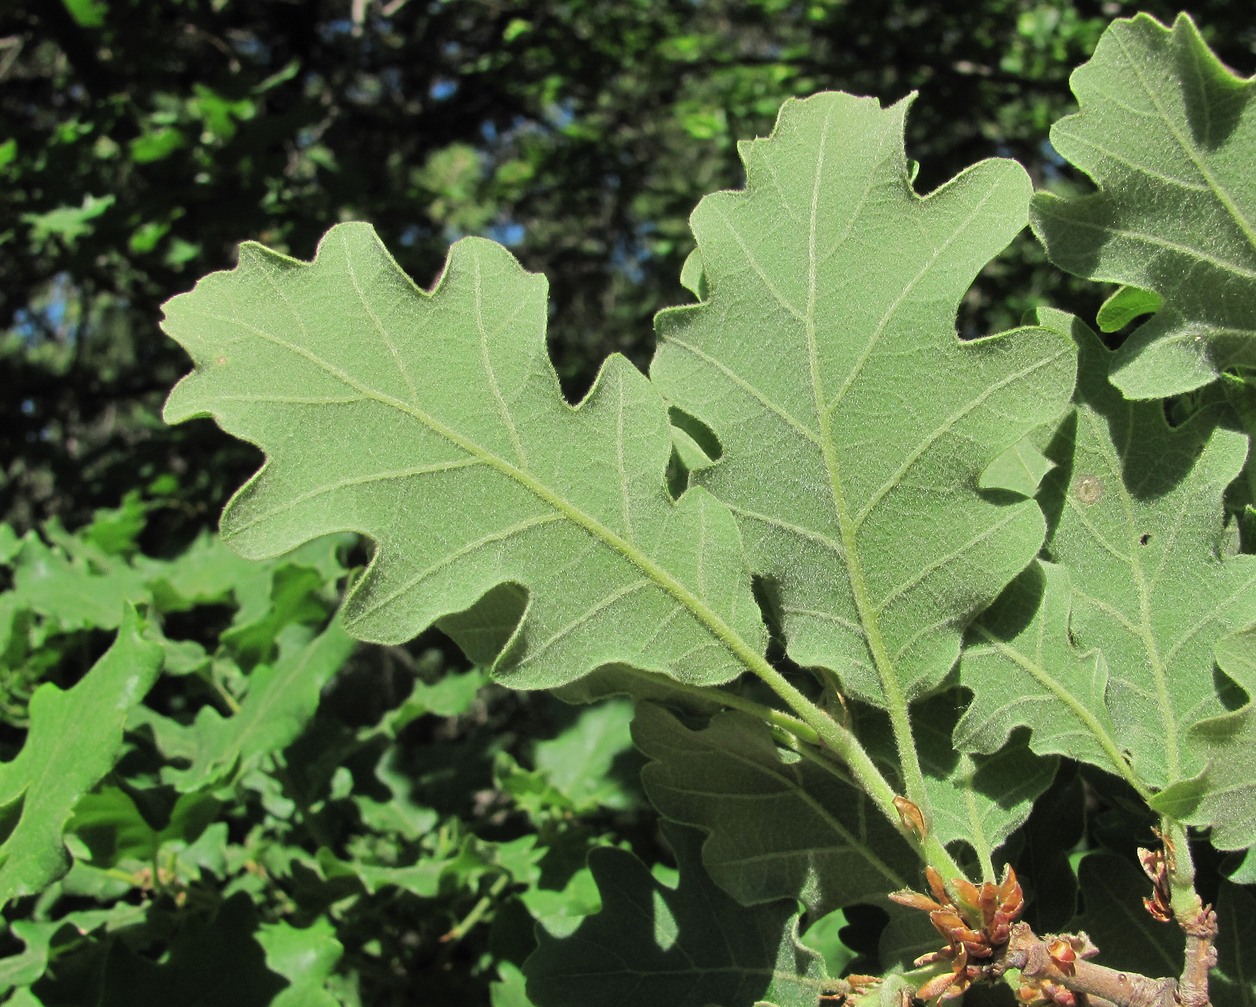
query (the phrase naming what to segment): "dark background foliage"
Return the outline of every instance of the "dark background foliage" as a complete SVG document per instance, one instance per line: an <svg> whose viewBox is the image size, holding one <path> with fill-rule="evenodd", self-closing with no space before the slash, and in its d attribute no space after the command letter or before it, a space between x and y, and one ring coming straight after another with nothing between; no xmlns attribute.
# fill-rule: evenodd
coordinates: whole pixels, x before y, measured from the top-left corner
<svg viewBox="0 0 1256 1007"><path fill-rule="evenodd" d="M52 571L50 595L130 600L147 608L171 644L198 656L161 678L146 703L177 734L226 695L249 697L254 670L274 660L273 641L292 627L322 627L336 603L337 581L363 554L345 541L336 560L293 557L242 574L203 538L196 547L234 573L223 581L158 565L214 526L225 500L260 459L207 422L165 428L160 403L189 363L159 329L160 304L212 270L232 267L238 242L252 239L306 259L331 223L367 219L421 286L435 279L450 241L467 234L494 236L551 283L551 352L570 396L580 397L606 353L621 350L644 368L652 351L652 313L689 298L677 280L692 243L685 220L703 193L741 185L736 140L768 133L783 100L833 87L895 101L918 90L907 133L922 193L988 155L1014 156L1046 187L1076 186L1046 143L1049 124L1073 106L1066 80L1112 18L1143 9L1168 22L1177 11L1166 3L854 0L41 0L0 9L0 523L40 531L61 567L28 542L14 569ZM87 987L126 992L196 982L196 961L252 961L241 989L262 1004L279 967L239 934L279 919L304 928L310 947L327 949L324 913L344 951L337 995L346 1003L467 1003L522 1004L517 965L530 951L531 922L578 873L588 847L619 843L657 864L664 857L636 783L623 709L610 727L543 697L489 688L433 633L404 648L359 648L305 714L310 726L239 781L230 803L208 784L185 825L155 781L162 737L130 737L125 761L90 800L116 832L186 843L183 879L125 888L109 912L135 901L144 925L125 941L54 933L56 919L90 901L71 885L33 908L59 961L34 986L46 1003L78 1003ZM40 679L71 687L107 646L113 625L32 608L0 649L1 758L21 748L29 692ZM962 335L1008 326L1040 302L1092 313L1103 293L1060 278L1026 234L981 277L960 314ZM1256 24L1245 4L1203 0L1190 10L1216 52L1243 73L1253 71ZM418 863L445 871L433 895L424 879L371 891L343 865ZM606 793L589 793L554 769L581 757L589 737L604 739ZM1070 770L1041 803L1073 822L1098 791ZM1038 902L1036 924L1058 927L1077 907L1063 898ZM876 925L860 924L843 933L847 953L875 948ZM29 957L32 943L0 934L0 961ZM246 611L247 578L261 578L270 609ZM1092 832L1122 810L1121 795L1100 795L1108 817L1090 815ZM18 555L17 538L0 535L0 561ZM122 506L70 537L98 508ZM134 869L123 845L112 853L119 871ZM214 816L221 852L205 853ZM1071 833L1052 854L1060 871Z"/></svg>
<svg viewBox="0 0 1256 1007"><path fill-rule="evenodd" d="M676 277L691 244L685 218L703 192L740 185L736 140L768 133L782 99L835 87L892 101L919 90L909 125L909 152L921 165L917 186L925 192L975 160L995 154L1019 158L1041 184L1065 184L1045 138L1050 121L1070 107L1066 74L1086 57L1108 19L1137 9L1125 3L905 2L652 0L512 2L493 0L46 0L0 13L0 388L0 514L24 528L55 514L73 523L135 486L177 502L166 522L178 539L213 521L224 498L257 461L204 424L167 431L158 419L161 397L187 363L157 329L160 303L211 269L230 268L237 243L250 238L308 259L324 229L340 219L369 219L418 283L433 281L450 241L469 232L497 237L551 281L554 360L571 394L578 396L607 352L620 349L644 366L652 346L650 319L656 308L685 299ZM1069 299L1027 239L1015 247L976 288L963 323L974 331L1012 323L1029 304ZM1192 11L1221 55L1240 68L1251 62L1254 26L1242 5L1206 0ZM1175 9L1157 0L1139 6L1167 20Z"/></svg>

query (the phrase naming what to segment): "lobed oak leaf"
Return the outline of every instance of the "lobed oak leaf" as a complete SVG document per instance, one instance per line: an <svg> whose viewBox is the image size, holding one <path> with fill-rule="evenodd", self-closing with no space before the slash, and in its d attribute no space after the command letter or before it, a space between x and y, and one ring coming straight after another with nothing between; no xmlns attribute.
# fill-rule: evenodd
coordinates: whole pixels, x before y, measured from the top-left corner
<svg viewBox="0 0 1256 1007"><path fill-rule="evenodd" d="M701 303L659 313L652 379L674 405L711 428L722 449L721 459L692 477L730 506L742 529L752 566L779 589L781 621L789 654L797 663L833 669L848 694L891 709L933 690L957 659L963 627L1036 555L1045 529L1033 501L994 499L978 489L983 472L1030 431L1062 413L1073 385L1074 349L1041 327L965 342L956 337L955 311L976 273L1026 225L1031 184L1021 167L1008 160L984 160L924 198L913 190L902 141L909 99L884 109L875 100L831 92L784 104L771 138L741 144L747 188L705 197L691 218L701 260Z"/></svg>
<svg viewBox="0 0 1256 1007"><path fill-rule="evenodd" d="M455 244L432 293L421 291L401 272L368 225L350 222L327 232L312 263L297 262L253 244L243 245L237 269L210 275L166 305L165 329L192 354L196 369L172 391L164 412L171 423L210 414L225 430L262 448L267 463L228 505L222 520L223 538L252 558L274 556L327 531L357 531L375 541L375 558L347 598L344 626L360 639L403 642L439 620L471 652L495 661L494 672L517 688L556 687L616 661L698 685L725 682L742 672L746 655L760 655L766 640L736 526L726 509L701 489L673 502L664 481L671 445L665 406L648 381L621 356L608 359L588 397L576 408L564 401L545 347L546 284L493 242L469 238ZM474 619L457 616L482 604Z"/></svg>
<svg viewBox="0 0 1256 1007"><path fill-rule="evenodd" d="M1120 348L1112 363L1112 382L1130 398L1155 398L1188 391L1212 381L1224 367L1256 364L1256 175L1251 170L1251 149L1256 140L1256 79L1242 79L1216 59L1186 13L1168 28L1146 14L1115 21L1103 34L1091 59L1074 72L1070 81L1081 111L1056 123L1050 132L1052 146L1095 181L1099 191L1071 199L1040 192L1033 200L1033 224L1053 263L1081 277L1128 285L1099 317L1101 326L1117 327L1144 313L1155 312Z"/></svg>

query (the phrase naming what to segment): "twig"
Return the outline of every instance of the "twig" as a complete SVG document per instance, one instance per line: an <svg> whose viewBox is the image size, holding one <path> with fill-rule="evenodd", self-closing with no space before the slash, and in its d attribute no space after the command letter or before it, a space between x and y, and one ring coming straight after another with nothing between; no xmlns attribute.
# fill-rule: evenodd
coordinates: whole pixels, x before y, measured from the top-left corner
<svg viewBox="0 0 1256 1007"><path fill-rule="evenodd" d="M1176 994L1177 1002L1184 1007L1207 1007L1210 1001L1208 977L1210 971L1217 963L1217 951L1215 945L1218 929L1216 914L1210 907L1205 906L1200 909L1194 918L1180 922L1186 937L1185 954L1185 963Z"/></svg>
<svg viewBox="0 0 1256 1007"><path fill-rule="evenodd" d="M1032 982L1044 982L1087 995L1092 1005L1100 998L1118 1007L1174 1007L1179 983L1173 978L1149 978L1139 974L1120 971L1086 961L1080 955L1074 960L1062 962L1053 957L1048 940L1038 937L1026 923L1018 922L1013 927L1000 969L1020 968L1022 979ZM1207 1003L1207 988L1205 971L1203 1000L1193 1006L1202 1007Z"/></svg>

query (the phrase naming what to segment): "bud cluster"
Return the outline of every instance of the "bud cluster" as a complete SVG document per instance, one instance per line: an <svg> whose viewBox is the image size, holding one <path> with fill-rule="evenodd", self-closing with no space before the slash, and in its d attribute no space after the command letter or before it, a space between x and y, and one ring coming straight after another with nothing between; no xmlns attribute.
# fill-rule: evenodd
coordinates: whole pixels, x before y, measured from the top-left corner
<svg viewBox="0 0 1256 1007"><path fill-rule="evenodd" d="M1144 872L1154 885L1152 897L1143 899L1144 906L1150 915L1159 922L1169 922L1174 918L1171 902L1170 874L1171 866L1170 862L1171 848L1166 844L1163 850L1138 849L1139 859Z"/></svg>
<svg viewBox="0 0 1256 1007"><path fill-rule="evenodd" d="M947 942L946 947L915 960L917 966L948 961L952 969L929 980L916 991L919 1000L952 999L959 996L989 969L997 952L1007 945L1012 924L1024 910L1023 893L1012 868L1008 865L1001 884L986 882L979 886L964 879L954 879L949 892L935 868L926 867L926 875L933 898L908 890L893 893L889 897L900 904L928 912L930 921Z"/></svg>

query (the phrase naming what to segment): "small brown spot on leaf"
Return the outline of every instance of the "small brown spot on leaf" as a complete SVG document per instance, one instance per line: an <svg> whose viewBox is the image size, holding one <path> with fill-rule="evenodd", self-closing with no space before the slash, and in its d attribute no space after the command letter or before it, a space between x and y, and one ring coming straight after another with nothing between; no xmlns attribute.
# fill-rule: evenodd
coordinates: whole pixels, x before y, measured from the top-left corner
<svg viewBox="0 0 1256 1007"><path fill-rule="evenodd" d="M1084 475L1077 480L1074 487L1074 494L1081 503L1091 505L1097 502L1102 496L1104 491L1102 482L1094 475Z"/></svg>

